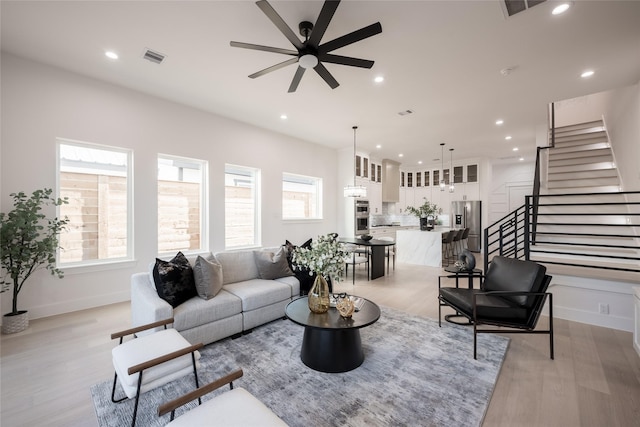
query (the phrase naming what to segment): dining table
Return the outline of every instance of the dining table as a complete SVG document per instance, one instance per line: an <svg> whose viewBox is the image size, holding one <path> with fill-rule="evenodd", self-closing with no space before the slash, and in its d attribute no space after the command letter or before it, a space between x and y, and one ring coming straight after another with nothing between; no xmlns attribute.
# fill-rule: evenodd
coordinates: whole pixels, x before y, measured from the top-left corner
<svg viewBox="0 0 640 427"><path fill-rule="evenodd" d="M370 279L373 280L385 275L385 252L387 247L395 245L394 241L372 239L367 241L356 237L353 238L341 237L338 242L367 247L370 248Z"/></svg>

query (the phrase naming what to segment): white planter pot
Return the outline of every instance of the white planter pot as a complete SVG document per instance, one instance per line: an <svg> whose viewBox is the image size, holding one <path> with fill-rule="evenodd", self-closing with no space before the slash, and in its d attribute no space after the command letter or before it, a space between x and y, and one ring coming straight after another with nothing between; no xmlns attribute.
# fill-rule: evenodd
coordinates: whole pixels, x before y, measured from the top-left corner
<svg viewBox="0 0 640 427"><path fill-rule="evenodd" d="M17 333L23 331L28 328L29 324L28 311L21 311L16 315L4 314L2 322L2 334L10 334Z"/></svg>

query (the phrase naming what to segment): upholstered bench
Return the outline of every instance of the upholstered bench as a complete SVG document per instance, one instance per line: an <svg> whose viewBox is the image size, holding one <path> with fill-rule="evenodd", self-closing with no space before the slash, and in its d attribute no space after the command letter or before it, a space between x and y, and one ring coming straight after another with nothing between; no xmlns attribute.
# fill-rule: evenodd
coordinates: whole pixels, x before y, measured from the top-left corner
<svg viewBox="0 0 640 427"><path fill-rule="evenodd" d="M288 425L248 391L242 388L233 388L232 381L243 376L243 370L237 370L230 374L181 397L161 405L158 410L158 416L171 412L172 421L166 426L177 427L187 427L211 425L213 424L228 427L236 426L241 427L252 427L286 426ZM212 391L227 384L230 384L231 391L220 394L183 414L177 418L173 419L175 409Z"/></svg>

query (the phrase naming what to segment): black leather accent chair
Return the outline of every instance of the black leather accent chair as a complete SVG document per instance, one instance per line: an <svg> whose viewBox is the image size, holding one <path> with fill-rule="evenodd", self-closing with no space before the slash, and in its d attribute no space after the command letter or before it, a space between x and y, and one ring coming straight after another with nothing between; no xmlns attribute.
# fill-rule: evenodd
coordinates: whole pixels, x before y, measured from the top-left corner
<svg viewBox="0 0 640 427"><path fill-rule="evenodd" d="M546 275L546 267L534 262L496 256L492 260L478 289L443 287L439 289L439 323L440 327L442 306L449 306L461 315L468 318L474 327L473 350L475 360L477 357L477 333L521 333L550 334L550 358L554 360L552 294L547 291L552 276ZM549 329L535 330L536 325L547 298L549 302ZM505 327L510 329L480 329L481 324Z"/></svg>

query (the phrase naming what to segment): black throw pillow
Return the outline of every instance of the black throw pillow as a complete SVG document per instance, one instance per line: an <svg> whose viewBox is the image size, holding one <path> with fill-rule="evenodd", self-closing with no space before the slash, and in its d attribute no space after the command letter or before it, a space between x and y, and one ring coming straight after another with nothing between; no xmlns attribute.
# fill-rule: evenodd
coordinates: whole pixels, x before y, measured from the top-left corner
<svg viewBox="0 0 640 427"><path fill-rule="evenodd" d="M168 302L174 308L186 301L197 295L192 268L187 259L180 251L171 261L164 261L156 258L156 262L153 269L153 275L155 284L159 297Z"/></svg>

